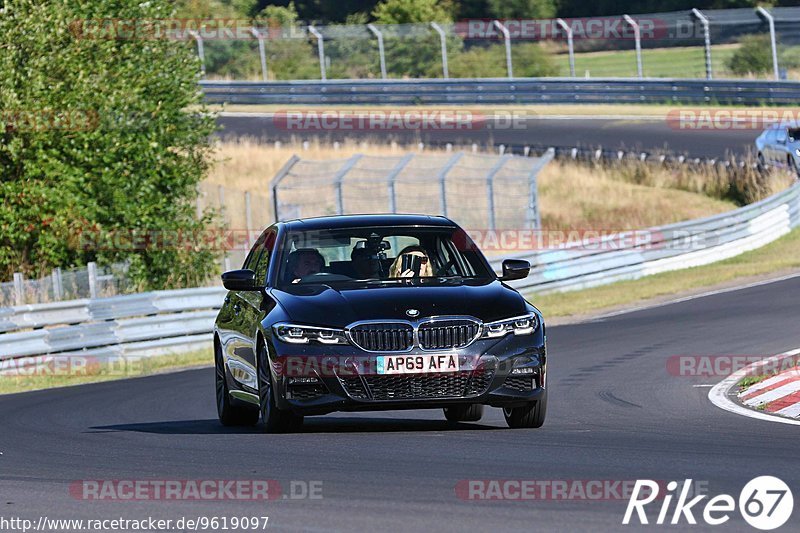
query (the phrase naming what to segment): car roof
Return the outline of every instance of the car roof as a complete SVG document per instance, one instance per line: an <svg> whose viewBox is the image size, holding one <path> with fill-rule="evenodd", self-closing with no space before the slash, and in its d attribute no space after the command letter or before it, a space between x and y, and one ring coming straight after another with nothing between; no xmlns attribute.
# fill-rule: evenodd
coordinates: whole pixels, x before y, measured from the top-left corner
<svg viewBox="0 0 800 533"><path fill-rule="evenodd" d="M346 215L328 216L291 220L283 223L288 230L295 231L349 228L379 226L425 226L458 227L455 223L443 216L418 215L414 214L358 214L356 215Z"/></svg>

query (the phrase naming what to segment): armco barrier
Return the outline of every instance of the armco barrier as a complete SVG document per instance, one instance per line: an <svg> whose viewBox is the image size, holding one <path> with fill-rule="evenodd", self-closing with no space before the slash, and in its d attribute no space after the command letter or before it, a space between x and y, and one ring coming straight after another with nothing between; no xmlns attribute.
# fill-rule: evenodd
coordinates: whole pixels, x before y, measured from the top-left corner
<svg viewBox="0 0 800 533"><path fill-rule="evenodd" d="M45 355L76 353L100 357L155 355L209 347L213 321L226 293L222 286L146 293L97 299L22 306L0 310L0 371L13 359ZM711 263L760 247L786 234L800 224L800 182L785 191L754 204L716 216L653 228L647 232L653 238L645 245L612 237L605 238L625 245L608 247L589 241L558 250L529 251L514 256L532 261L532 271L528 278L513 283L518 289L540 293L585 288L672 270ZM501 259L491 265L500 270Z"/></svg>
<svg viewBox="0 0 800 533"><path fill-rule="evenodd" d="M450 105L561 103L614 103L737 104L746 105L769 104L795 105L800 98L800 82L786 81L746 80L649 79L597 78L587 79L565 78L529 78L497 79L475 79L353 80L258 82L236 81L200 81L208 103L296 105L330 105L351 104L374 105L415 105L419 104Z"/></svg>
<svg viewBox="0 0 800 533"><path fill-rule="evenodd" d="M601 241L586 241L572 244L562 249L534 251L519 253L513 257L529 260L533 265L529 278L512 283L518 289L533 290L537 293L580 289L625 280L635 279L652 274L707 264L725 259L762 246L779 238L800 225L800 182L783 192L761 201L730 212L706 218L653 228L647 231L651 241L637 246L634 240L609 237L604 240L614 242L615 246L604 246ZM499 271L502 261L498 259L491 265Z"/></svg>

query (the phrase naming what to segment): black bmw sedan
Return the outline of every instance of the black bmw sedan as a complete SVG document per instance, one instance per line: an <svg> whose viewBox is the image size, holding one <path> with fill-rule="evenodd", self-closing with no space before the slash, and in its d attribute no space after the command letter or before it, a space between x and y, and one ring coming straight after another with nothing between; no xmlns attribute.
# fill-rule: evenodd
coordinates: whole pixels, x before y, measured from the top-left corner
<svg viewBox="0 0 800 533"><path fill-rule="evenodd" d="M415 215L359 215L316 218L277 223L263 231L240 269L222 274L223 285L229 290L214 326L217 402L219 418L224 425L252 425L261 422L268 433L299 429L305 416L347 411L441 408L449 422L479 421L485 405L502 408L510 428L535 428L544 424L547 404L545 327L540 312L505 282L526 277L531 266L525 261L509 259L503 262L503 274L499 278L465 231L447 218Z"/></svg>

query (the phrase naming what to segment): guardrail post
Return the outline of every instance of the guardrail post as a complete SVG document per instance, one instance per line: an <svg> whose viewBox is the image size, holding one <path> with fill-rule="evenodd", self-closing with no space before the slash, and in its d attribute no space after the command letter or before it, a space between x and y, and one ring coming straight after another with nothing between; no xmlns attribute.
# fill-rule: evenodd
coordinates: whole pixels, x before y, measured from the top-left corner
<svg viewBox="0 0 800 533"><path fill-rule="evenodd" d="M557 25L565 32L567 37L568 49L570 72L570 77L576 77L575 68L574 45L573 36L573 30L563 19L559 18L556 21Z"/></svg>
<svg viewBox="0 0 800 533"><path fill-rule="evenodd" d="M205 62L204 49L204 45L202 36L196 31L191 30L187 33L196 40L198 56L201 63L201 76L205 77L206 73Z"/></svg>
<svg viewBox="0 0 800 533"><path fill-rule="evenodd" d="M376 36L378 44L379 57L381 74L382 79L386 79L387 75L385 57L384 42L382 32L380 32L374 24L370 23L371 24L367 24L367 28Z"/></svg>
<svg viewBox="0 0 800 533"><path fill-rule="evenodd" d="M449 72L447 54L446 34L439 24L435 22L431 22L431 26L438 34L440 38L441 52L443 75L444 79L449 79Z"/></svg>
<svg viewBox="0 0 800 533"><path fill-rule="evenodd" d="M400 173L414 157L414 153L409 153L403 157L387 176L390 213L397 213L396 191L395 186L397 177Z"/></svg>
<svg viewBox="0 0 800 533"><path fill-rule="evenodd" d="M24 305L25 301L24 286L24 279L22 273L15 272L13 275L14 292L15 300L15 305L19 306Z"/></svg>
<svg viewBox="0 0 800 533"><path fill-rule="evenodd" d="M313 25L309 25L308 28L309 32L316 37L317 41L321 80L326 81L327 79L325 62L324 45L324 40L322 35Z"/></svg>
<svg viewBox="0 0 800 533"><path fill-rule="evenodd" d="M448 216L447 209L448 211L447 200L446 177L450 171L458 162L464 154L460 152L452 156L439 173L437 177L440 187L439 186L440 198L440 211L443 216Z"/></svg>
<svg viewBox="0 0 800 533"><path fill-rule="evenodd" d="M695 7L692 11L692 15L699 20L703 27L704 35L705 58L706 74L707 79L711 80L713 77L713 71L711 53L710 27L708 18L697 9Z"/></svg>
<svg viewBox="0 0 800 533"><path fill-rule="evenodd" d="M488 229L492 231L496 229L496 215L494 203L494 181L496 176L511 156L505 155L500 157L498 161L489 172L486 179L487 191L488 217Z"/></svg>
<svg viewBox="0 0 800 533"><path fill-rule="evenodd" d="M93 299L96 298L98 293L97 288L97 266L95 262L89 262L87 265L88 280L89 290L89 297Z"/></svg>
<svg viewBox="0 0 800 533"><path fill-rule="evenodd" d="M264 36L255 28L251 28L250 33L258 40L258 44L260 60L261 64L263 81L268 81L268 76L267 65L265 51Z"/></svg>
<svg viewBox="0 0 800 533"><path fill-rule="evenodd" d="M779 80L780 76L777 52L777 45L774 18L769 11L760 6L756 8L757 13L768 22L770 34L771 45L774 76L775 80Z"/></svg>
<svg viewBox="0 0 800 533"><path fill-rule="evenodd" d="M64 296L63 291L63 284L62 273L60 267L57 267L52 270L52 276L54 299L58 301L62 300Z"/></svg>
<svg viewBox="0 0 800 533"><path fill-rule="evenodd" d="M643 79L642 51L641 50L641 37L640 28L633 18L626 14L623 17L624 21L631 26L634 32L637 66L638 77Z"/></svg>
<svg viewBox="0 0 800 533"><path fill-rule="evenodd" d="M534 164L528 175L528 204L526 214L527 224L528 228L541 230L541 215L538 203L538 175L541 171L555 156L555 150L552 148L548 148L544 155Z"/></svg>
<svg viewBox="0 0 800 533"><path fill-rule="evenodd" d="M510 33L506 27L501 23L497 20L493 20L493 24L503 33L505 44L506 62L508 78L513 78L513 67L512 63L511 50Z"/></svg>

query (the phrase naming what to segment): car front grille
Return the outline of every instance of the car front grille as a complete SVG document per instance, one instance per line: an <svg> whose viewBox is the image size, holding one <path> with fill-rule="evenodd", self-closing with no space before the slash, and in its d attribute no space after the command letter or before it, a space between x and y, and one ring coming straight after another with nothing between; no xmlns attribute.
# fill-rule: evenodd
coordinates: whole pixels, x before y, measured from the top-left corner
<svg viewBox="0 0 800 533"><path fill-rule="evenodd" d="M506 378L504 383L504 387L519 391L524 392L530 391L534 389L534 376L510 376Z"/></svg>
<svg viewBox="0 0 800 533"><path fill-rule="evenodd" d="M493 376L493 371L480 370L446 373L396 375L369 375L371 376L341 378L340 381L348 394L355 399L390 400L425 399L470 397L482 394L487 390Z"/></svg>
<svg viewBox="0 0 800 533"><path fill-rule="evenodd" d="M480 322L470 318L441 318L423 322L417 326L416 331L412 323L400 322L372 322L356 324L348 329L352 342L361 349L372 352L406 352L416 345L425 350L447 350L464 348L473 342L482 330Z"/></svg>
<svg viewBox="0 0 800 533"><path fill-rule="evenodd" d="M476 337L480 330L480 326L477 322L466 319L451 319L447 320L439 320L422 323L418 329L418 337L421 348L428 350L451 349L456 349L464 347L470 344Z"/></svg>
<svg viewBox="0 0 800 533"><path fill-rule="evenodd" d="M360 348L367 351L396 352L406 351L412 348L414 336L412 326L404 323L367 323L354 326L349 330L352 341Z"/></svg>

